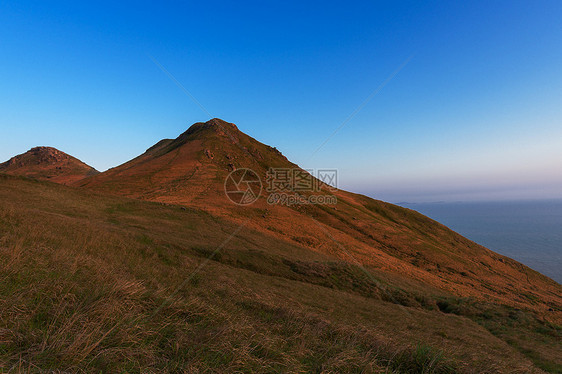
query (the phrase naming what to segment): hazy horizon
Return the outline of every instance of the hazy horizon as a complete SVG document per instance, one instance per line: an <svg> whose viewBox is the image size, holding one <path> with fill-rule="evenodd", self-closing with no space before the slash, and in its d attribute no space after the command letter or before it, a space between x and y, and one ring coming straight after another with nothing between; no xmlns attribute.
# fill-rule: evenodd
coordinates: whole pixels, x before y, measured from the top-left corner
<svg viewBox="0 0 562 374"><path fill-rule="evenodd" d="M292 161L307 169L328 168L339 170L339 187L391 202L470 201L562 198L562 105L562 30L559 26L562 4L556 1L493 3L481 1L465 4L444 2L397 4L366 2L315 5L298 3L266 4L251 2L233 5L222 2L178 3L172 8L150 3L139 6L101 2L94 4L63 2L51 4L6 1L0 5L3 33L2 86L0 90L0 121L5 141L0 149L0 163L39 144L56 147L103 171L132 159L163 138L175 138L193 123L217 117L237 124L241 130L260 141L278 148ZM173 79L190 92L187 96Z"/></svg>

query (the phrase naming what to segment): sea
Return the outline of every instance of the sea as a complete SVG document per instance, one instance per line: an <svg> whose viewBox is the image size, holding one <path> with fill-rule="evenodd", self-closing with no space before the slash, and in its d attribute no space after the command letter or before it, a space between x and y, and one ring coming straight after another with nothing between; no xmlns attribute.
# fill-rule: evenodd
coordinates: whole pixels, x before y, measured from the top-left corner
<svg viewBox="0 0 562 374"><path fill-rule="evenodd" d="M469 239L494 251L518 261L562 284L562 200L544 200L542 201L492 202L447 202L425 203L403 203L397 204L417 211L445 225Z"/></svg>

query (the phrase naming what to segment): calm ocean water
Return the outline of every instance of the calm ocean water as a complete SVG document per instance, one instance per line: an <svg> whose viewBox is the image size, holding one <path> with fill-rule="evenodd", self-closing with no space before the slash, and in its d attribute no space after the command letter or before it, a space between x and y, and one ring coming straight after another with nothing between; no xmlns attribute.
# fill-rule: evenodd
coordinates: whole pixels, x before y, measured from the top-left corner
<svg viewBox="0 0 562 374"><path fill-rule="evenodd" d="M447 226L466 237L496 252L514 259L536 270L562 284L562 200L554 201L510 202L432 203L405 203L400 205L417 211Z"/></svg>

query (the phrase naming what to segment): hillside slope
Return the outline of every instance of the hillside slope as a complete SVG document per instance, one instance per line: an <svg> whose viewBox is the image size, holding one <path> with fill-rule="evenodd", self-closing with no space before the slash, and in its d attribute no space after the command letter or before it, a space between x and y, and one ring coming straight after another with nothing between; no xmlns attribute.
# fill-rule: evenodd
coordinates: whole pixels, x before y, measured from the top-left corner
<svg viewBox="0 0 562 374"><path fill-rule="evenodd" d="M402 278L411 279L466 297L474 297L486 300L492 298L506 304L533 309L549 320L558 321L562 318L562 288L557 283L517 262L488 250L466 239L434 221L414 211L340 190L325 189L317 193L337 196L337 204L296 204L291 206L267 203L268 192L264 190L257 202L248 206L239 206L231 202L225 194L225 180L230 172L237 168L250 168L260 177L265 187L269 168L299 168L275 149L259 142L238 130L236 126L218 119L195 124L175 140L163 140L135 159L120 166L77 183L80 187L147 200L197 207L239 223L250 217L249 225L255 229L284 240L304 244L312 250L338 256L345 261L356 260L362 264ZM299 193L304 196L312 193L306 192Z"/></svg>
<svg viewBox="0 0 562 374"><path fill-rule="evenodd" d="M264 191L256 202L247 206L234 205L225 194L225 180L231 171L248 167L257 174L265 187L269 168L299 168L275 149L259 142L238 130L236 126L218 119L195 124L176 139L164 139L141 155L125 164L74 184L82 188L140 199L195 208L235 224L242 224L275 241L274 246L297 245L315 253L362 267L365 275L376 287L372 288L353 283L356 292L407 306L439 309L445 312L469 316L538 362L561 356L559 332L554 332L546 347L541 344L544 335L531 333L512 322L512 329L506 329L505 324L513 313L507 310L520 310L531 313L533 322L560 325L562 320L562 287L554 281L511 259L500 255L472 242L432 220L414 211L340 190L324 189L316 194L337 196L337 204L295 204L290 206L268 203L269 192ZM292 268L310 281L325 283L325 277L334 277L345 284L329 267L301 261L297 258ZM304 197L312 192L299 192Z"/></svg>
<svg viewBox="0 0 562 374"><path fill-rule="evenodd" d="M5 162L0 164L0 172L20 176L24 176L41 180L49 180L57 183L66 184L74 183L84 178L97 174L96 170L79 160L63 152L51 147L35 147L24 153L16 156Z"/></svg>
<svg viewBox="0 0 562 374"><path fill-rule="evenodd" d="M294 241L286 240L207 212L203 209L113 197L45 182L0 175L0 370L94 372L262 372L525 373L541 371L501 334L518 341L516 334L524 334L543 355L531 358L541 367L555 371L560 329L537 318L536 313L458 298L454 294L420 284L396 282L385 286L366 275L357 265ZM373 267L372 272L383 280L393 279Z"/></svg>

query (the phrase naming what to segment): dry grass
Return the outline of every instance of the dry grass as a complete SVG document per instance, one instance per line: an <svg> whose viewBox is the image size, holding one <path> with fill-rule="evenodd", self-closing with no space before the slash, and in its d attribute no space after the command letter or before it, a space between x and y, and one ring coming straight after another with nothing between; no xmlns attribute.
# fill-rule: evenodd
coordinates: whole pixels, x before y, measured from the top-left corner
<svg viewBox="0 0 562 374"><path fill-rule="evenodd" d="M178 292L174 292L211 251L226 239L237 226L199 210L97 195L50 184L0 176L0 370L6 372L171 372L200 373L215 372L436 373L525 372L538 371L526 357L462 313L444 313L437 308L436 299L453 296L428 288L424 295L418 286L402 288L406 283L392 284L392 277L375 272L385 287L371 283L354 266L251 229L246 229ZM555 352L551 340L546 339L541 344ZM388 290L397 293L390 298L384 296Z"/></svg>

